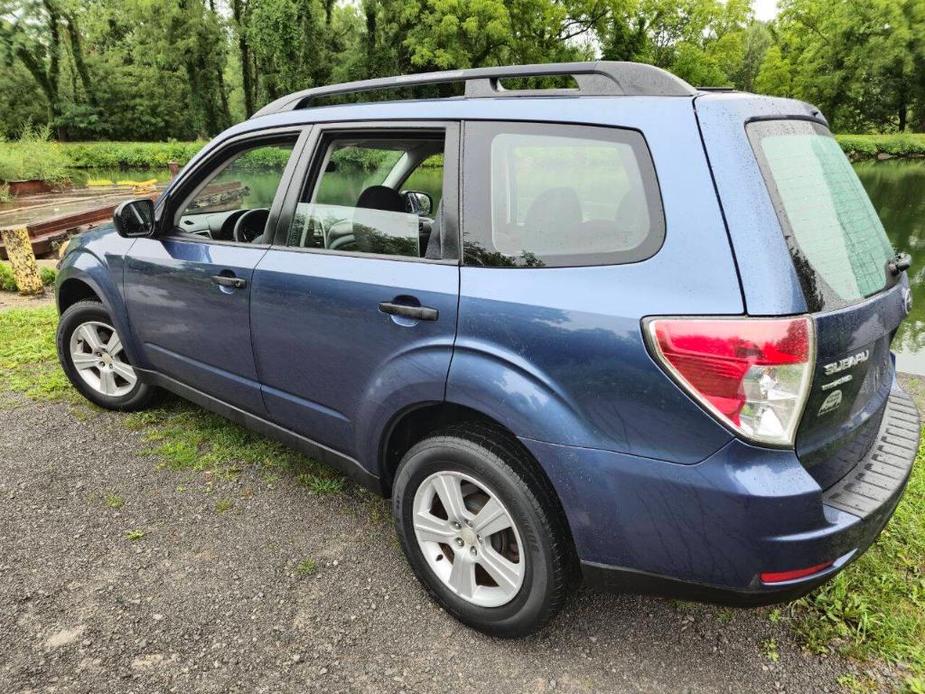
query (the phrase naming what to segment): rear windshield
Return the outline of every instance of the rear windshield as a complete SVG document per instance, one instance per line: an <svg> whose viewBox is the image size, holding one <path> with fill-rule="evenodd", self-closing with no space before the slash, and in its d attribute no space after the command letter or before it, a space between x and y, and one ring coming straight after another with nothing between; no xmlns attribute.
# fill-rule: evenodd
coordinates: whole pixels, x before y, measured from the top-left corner
<svg viewBox="0 0 925 694"><path fill-rule="evenodd" d="M894 254L881 222L852 166L827 128L814 121L755 121L747 126L748 134L770 192L811 311L834 309L854 303L883 289L887 282L887 264Z"/></svg>

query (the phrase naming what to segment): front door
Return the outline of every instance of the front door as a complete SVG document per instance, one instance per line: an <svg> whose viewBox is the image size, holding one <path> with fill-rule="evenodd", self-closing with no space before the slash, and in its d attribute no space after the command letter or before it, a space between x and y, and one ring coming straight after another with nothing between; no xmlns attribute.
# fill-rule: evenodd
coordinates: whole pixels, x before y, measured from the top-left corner
<svg viewBox="0 0 925 694"><path fill-rule="evenodd" d="M457 244L458 126L454 124L381 127L329 128L313 136L313 159L305 164L305 186L291 186L274 245L260 261L254 274L251 311L255 355L269 417L275 422L360 461L375 459L376 427L407 404L442 400L455 337L459 279Z"/></svg>
<svg viewBox="0 0 925 694"><path fill-rule="evenodd" d="M281 202L275 200L298 135L289 133L255 141L237 142L198 166L171 190L162 216L167 232L153 239L138 239L127 254L125 269L126 299L131 321L149 364L159 372L225 402L258 414L264 413L251 345L249 308L253 270L270 245L264 234Z"/></svg>

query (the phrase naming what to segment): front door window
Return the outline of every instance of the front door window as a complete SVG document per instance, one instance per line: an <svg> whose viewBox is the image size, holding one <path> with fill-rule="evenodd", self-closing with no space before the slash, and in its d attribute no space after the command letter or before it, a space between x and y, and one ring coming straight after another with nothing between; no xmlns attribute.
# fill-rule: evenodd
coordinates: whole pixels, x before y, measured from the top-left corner
<svg viewBox="0 0 925 694"><path fill-rule="evenodd" d="M267 226L270 209L295 144L293 140L289 142L259 145L239 152L216 168L179 213L176 228L178 232L215 240L257 244L269 242Z"/></svg>

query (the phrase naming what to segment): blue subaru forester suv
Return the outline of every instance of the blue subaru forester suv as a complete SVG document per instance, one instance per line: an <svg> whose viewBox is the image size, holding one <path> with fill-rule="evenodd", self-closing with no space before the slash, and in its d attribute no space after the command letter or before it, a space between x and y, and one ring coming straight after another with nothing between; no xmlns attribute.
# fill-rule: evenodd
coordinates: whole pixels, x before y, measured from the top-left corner
<svg viewBox="0 0 925 694"><path fill-rule="evenodd" d="M867 549L890 518L910 473L920 437L917 409L896 384L890 341L909 309L908 258L893 251L872 205L817 109L797 101L739 93L702 91L651 65L602 62L478 69L381 79L312 89L282 98L216 138L191 161L157 201L129 201L116 210L114 226L72 239L57 277L58 349L62 366L78 391L102 407L140 409L162 388L299 449L392 499L397 532L414 572L439 603L466 624L501 637L528 634L552 617L578 579L630 590L749 605L792 599L823 583ZM338 104L359 91L430 89L436 98Z"/></svg>

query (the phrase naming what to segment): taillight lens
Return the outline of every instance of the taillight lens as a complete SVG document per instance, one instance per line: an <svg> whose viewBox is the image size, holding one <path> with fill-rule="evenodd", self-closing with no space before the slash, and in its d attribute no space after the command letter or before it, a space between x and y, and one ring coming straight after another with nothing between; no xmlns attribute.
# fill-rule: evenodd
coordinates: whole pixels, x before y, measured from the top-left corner
<svg viewBox="0 0 925 694"><path fill-rule="evenodd" d="M782 319L738 318L729 319L679 318L648 319L646 326L651 349L658 360L692 396L726 424L748 439L775 445L793 445L795 432L809 391L814 357L813 323L807 316Z"/></svg>

